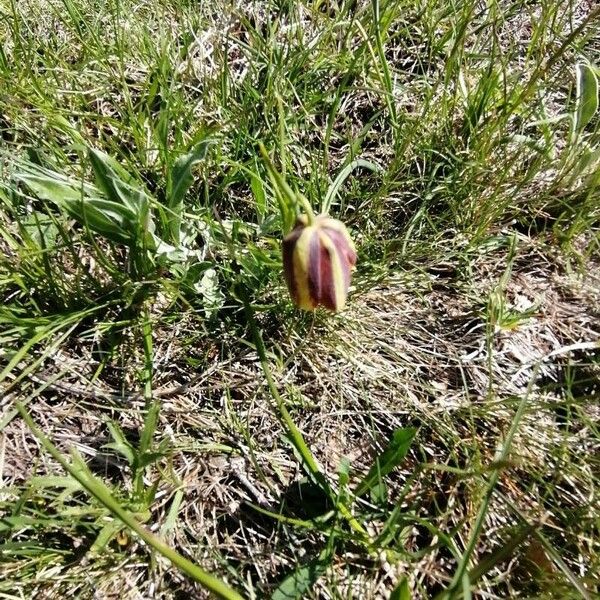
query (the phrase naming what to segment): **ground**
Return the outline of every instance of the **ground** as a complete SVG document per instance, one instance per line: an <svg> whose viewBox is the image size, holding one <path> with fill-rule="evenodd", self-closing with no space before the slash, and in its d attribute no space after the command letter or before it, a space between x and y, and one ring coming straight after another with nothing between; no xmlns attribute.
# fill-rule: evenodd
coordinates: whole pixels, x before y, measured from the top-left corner
<svg viewBox="0 0 600 600"><path fill-rule="evenodd" d="M0 294L0 385L3 392L0 419L0 592L4 598L237 598L506 598L592 598L599 593L600 362L600 123L597 85L600 11L592 2L497 0L490 2L396 1L204 3L148 0L0 0L0 136ZM346 309L337 314L294 309L282 277L281 242L298 209L298 193L346 224L359 252Z"/></svg>

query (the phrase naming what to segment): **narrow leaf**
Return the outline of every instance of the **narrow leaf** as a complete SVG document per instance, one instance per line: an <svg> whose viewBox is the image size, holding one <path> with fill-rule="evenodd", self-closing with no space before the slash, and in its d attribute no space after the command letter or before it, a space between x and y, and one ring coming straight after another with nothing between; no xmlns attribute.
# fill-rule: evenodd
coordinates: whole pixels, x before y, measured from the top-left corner
<svg viewBox="0 0 600 600"><path fill-rule="evenodd" d="M256 174L252 174L250 178L250 185L254 197L258 218L262 223L267 211L267 201L264 186L262 180Z"/></svg>
<svg viewBox="0 0 600 600"><path fill-rule="evenodd" d="M105 525L100 531L94 542L88 552L91 554L101 554L116 534L124 528L123 523L118 520L112 520Z"/></svg>
<svg viewBox="0 0 600 600"><path fill-rule="evenodd" d="M323 201L322 212L325 213L329 213L331 206L341 187L352 172L354 170L358 168L365 168L375 172L381 172L383 169L378 164L362 159L356 159L344 167L330 186Z"/></svg>
<svg viewBox="0 0 600 600"><path fill-rule="evenodd" d="M537 529L537 525L524 524L505 541L501 546L491 553L483 557L479 564L469 572L469 580L474 583L493 568L507 559L512 556L516 548L522 543Z"/></svg>
<svg viewBox="0 0 600 600"><path fill-rule="evenodd" d="M411 595L408 580L405 576L391 593L388 600L411 600Z"/></svg>
<svg viewBox="0 0 600 600"><path fill-rule="evenodd" d="M204 139L195 145L190 152L180 157L176 160L170 173L168 194L167 201L168 206L171 210L171 215L169 221L169 228L172 240L175 244L179 244L181 217L184 196L192 184L193 180L192 169L199 162L204 159L212 140L208 139Z"/></svg>
<svg viewBox="0 0 600 600"><path fill-rule="evenodd" d="M365 478L360 482L355 491L355 496L362 496L368 491L381 481L381 479L392 471L404 458L416 433L416 428L404 428L395 430L389 443L386 449L376 458L375 463L371 468Z"/></svg>
<svg viewBox="0 0 600 600"><path fill-rule="evenodd" d="M598 79L594 71L588 64L581 63L576 66L577 84L576 106L574 126L576 132L582 131L594 116L598 109Z"/></svg>
<svg viewBox="0 0 600 600"><path fill-rule="evenodd" d="M163 538L170 532L175 530L182 502L184 498L184 493L182 489L178 489L175 493L169 510L166 518L160 530L160 534Z"/></svg>
<svg viewBox="0 0 600 600"><path fill-rule="evenodd" d="M299 204L299 195L296 194L287 183L285 179L277 170L273 164L263 144L260 142L259 147L263 160L272 183L279 206L283 225L283 232L287 233L292 227L296 218L297 205Z"/></svg>
<svg viewBox="0 0 600 600"><path fill-rule="evenodd" d="M271 596L271 600L288 600L301 598L305 597L306 592L314 585L319 578L326 570L331 563L334 556L333 547L329 546L321 552L318 558L298 568L284 579Z"/></svg>
<svg viewBox="0 0 600 600"><path fill-rule="evenodd" d="M125 457L129 464L132 465L136 459L136 453L133 447L126 438L120 426L113 421L108 421L107 426L114 441L103 445L103 448L108 448L113 449L120 454Z"/></svg>

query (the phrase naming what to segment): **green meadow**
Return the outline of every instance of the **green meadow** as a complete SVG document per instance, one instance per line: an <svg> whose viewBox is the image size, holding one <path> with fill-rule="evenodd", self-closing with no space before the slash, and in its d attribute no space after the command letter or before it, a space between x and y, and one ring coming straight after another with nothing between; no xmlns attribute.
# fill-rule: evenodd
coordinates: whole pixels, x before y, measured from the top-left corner
<svg viewBox="0 0 600 600"><path fill-rule="evenodd" d="M586 0L68 0L0 0L0 599L349 599L432 600L519 598L593 599L600 593L600 7ZM358 255L344 311L300 311L291 300L283 275L281 242L307 207L345 223Z"/></svg>

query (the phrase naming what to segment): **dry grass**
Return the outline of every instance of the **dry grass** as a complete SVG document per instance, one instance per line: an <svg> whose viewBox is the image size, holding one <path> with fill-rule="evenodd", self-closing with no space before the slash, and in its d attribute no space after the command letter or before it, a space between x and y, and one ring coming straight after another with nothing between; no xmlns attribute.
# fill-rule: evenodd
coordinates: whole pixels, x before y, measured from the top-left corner
<svg viewBox="0 0 600 600"><path fill-rule="evenodd" d="M594 56L600 45L593 2L383 2L384 47L377 49L373 2L235 2L216 7L183 0L93 3L76 0L0 0L0 79L7 81L0 102L0 221L0 368L26 349L0 377L0 596L9 598L182 599L209 595L127 530L115 531L98 550L98 536L115 518L84 493L43 450L14 407L19 399L63 454L76 448L124 506L186 557L214 572L250 599L268 597L287 574L318 556L335 534L336 552L305 598L387 598L405 576L414 599L442 598L464 557L471 575L485 562L471 590L476 598L567 598L600 593L600 554L597 489L600 473L600 288L598 179L578 162L587 147L598 148L598 117L574 142L568 119L574 104L574 64ZM128 272L131 250L86 232L79 222L14 184L13 174L32 153L66 173L90 179L83 146L101 149L118 159L162 204L173 163L208 131L216 138L208 158L196 169L183 214L203 261L214 267L223 304L213 311L184 271L162 266L137 279ZM288 180L318 206L337 173L359 156L381 170L355 169L344 182L332 211L352 230L360 256L351 303L342 315L304 315L290 308L280 277L281 218L255 144L265 141ZM399 509L387 544L370 553L336 516L323 525L318 521L332 506L308 479L286 436L235 288L241 282L249 288L275 380L294 421L335 489L347 459L352 483L361 480L396 429L411 426L419 430L406 459L386 479L387 499L364 495L351 508L374 540ZM152 398L161 409L153 435L151 465L138 471L113 444L116 424L132 448L141 444L149 403L143 392L149 363L142 324L146 309L150 317ZM47 247L39 230L35 220L56 228L58 244ZM497 456L525 400L506 461ZM151 498L139 498L135 477L141 473L144 493L157 489ZM563 48L564 40L581 25L583 30ZM266 193L261 214L257 185ZM488 500L482 527L475 521Z"/></svg>
<svg viewBox="0 0 600 600"><path fill-rule="evenodd" d="M583 275L566 271L539 241L521 236L510 279L503 288L506 309L520 315L512 327L491 329L483 300L496 290L506 268L506 247L478 256L468 279L434 264L417 275L406 270L355 300L342 318L290 325L267 342L284 361L271 364L295 420L325 472L334 480L342 457L349 459L355 474L367 471L376 450L396 427L418 426L418 441L404 466L389 480L390 499L400 498L404 511L446 532L457 531L457 545L465 544L481 495L480 480L471 474L494 462L495 451L510 425L516 399L528 393L536 365L541 366L488 517L475 553L480 559L504 543L518 522L509 504L513 502L530 520L560 534L555 543L568 553L569 564L582 578L594 576L586 557L598 553L597 541L578 532L596 513L593 456L599 456L600 444L592 423L598 423L597 366L599 264L591 262ZM197 345L195 316L173 324L158 315L154 331L156 395L161 401L159 441L167 440L168 453L160 462L161 479L149 522L159 530L180 489L176 528L166 536L182 553L214 570L223 571L222 558L256 589L264 590L321 544L320 534L280 524L256 513L248 504L257 504L288 516L306 517L311 501L297 499L302 472L285 441L254 353L242 344L215 338ZM109 440L104 421L114 418L131 437L142 424L143 403L135 384L116 387L110 381L133 382L142 358L125 352L93 383L95 341L81 338L47 356L42 368L21 386L23 393L36 390L29 410L62 450L77 446L100 476L127 488L128 468L104 446ZM53 598L60 593L91 597L91 581L97 598L176 598L178 593L203 596L159 560L149 579L144 549L129 536L98 564L85 554L76 557L87 542L76 530L62 532L60 546L72 557L65 563L58 553L49 567L21 589L29 596ZM425 552L421 558L408 556L394 564L367 560L350 544L336 559L310 597L345 597L384 598L400 575L408 574L412 587L435 591L449 582L455 562L436 536L409 518L402 534L407 552ZM46 474L61 473L42 454L21 420L14 419L3 431L4 502L22 486ZM512 596L519 594L531 562L532 542L488 573L480 588ZM189 364L198 355L210 366L198 373ZM575 384L586 389L573 404L568 397ZM368 527L374 535L383 525L376 517ZM576 409L577 417L567 422L565 414ZM59 542L47 531L49 546ZM412 475L409 490L400 491Z"/></svg>

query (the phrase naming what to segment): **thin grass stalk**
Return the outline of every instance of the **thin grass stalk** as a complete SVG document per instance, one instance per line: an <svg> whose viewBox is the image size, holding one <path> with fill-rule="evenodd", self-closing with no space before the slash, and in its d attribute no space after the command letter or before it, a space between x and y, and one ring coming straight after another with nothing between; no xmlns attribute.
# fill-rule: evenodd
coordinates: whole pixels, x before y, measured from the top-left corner
<svg viewBox="0 0 600 600"><path fill-rule="evenodd" d="M210 591L218 598L225 600L243 600L242 596L232 588L180 554L147 529L130 513L119 504L105 484L91 474L70 464L52 442L42 432L37 426L30 414L20 401L16 401L15 406L30 429L46 451L93 497L111 512L111 514L137 534L140 538L184 573Z"/></svg>
<svg viewBox="0 0 600 600"><path fill-rule="evenodd" d="M502 469L501 465L506 464L514 436L525 413L529 397L538 374L540 366L539 362L535 367L527 389L520 401L508 431L503 445L494 462L498 465L493 471L486 485L484 496L473 526L471 535L451 583L447 590L437 597L440 600L444 600L448 598L453 598L460 587L464 592L465 586L469 580L468 565L477 543L488 511L492 496L496 487Z"/></svg>
<svg viewBox="0 0 600 600"><path fill-rule="evenodd" d="M152 383L153 375L153 354L152 329L148 305L147 302L144 308L144 314L142 324L142 339L144 351L144 368L143 373L145 409L146 413L139 449L139 456L142 461L146 453L150 450L153 436L156 430L160 411L160 402L153 397L153 387ZM143 477L145 469L143 465L137 465L134 488L141 499L143 489Z"/></svg>
<svg viewBox="0 0 600 600"><path fill-rule="evenodd" d="M355 532L359 534L368 547L373 551L373 545L366 530L357 520L350 511L338 498L321 471L313 455L287 409L274 381L268 362L263 339L256 323L254 312L247 298L244 296L244 304L248 321L255 344L261 365L270 392L276 404L280 418L287 430L291 442L301 457L306 469L327 495L329 499Z"/></svg>

